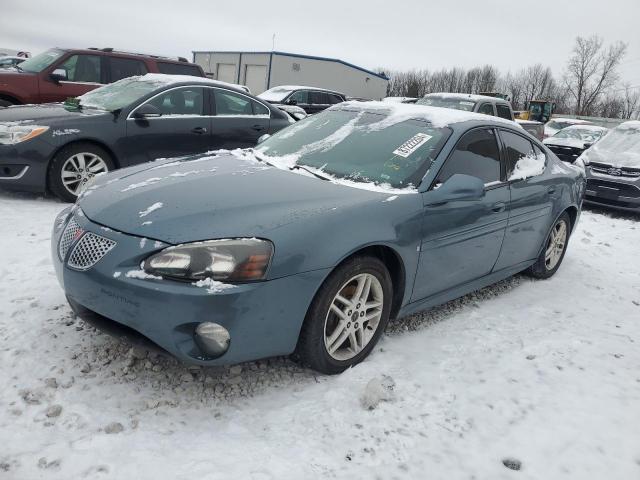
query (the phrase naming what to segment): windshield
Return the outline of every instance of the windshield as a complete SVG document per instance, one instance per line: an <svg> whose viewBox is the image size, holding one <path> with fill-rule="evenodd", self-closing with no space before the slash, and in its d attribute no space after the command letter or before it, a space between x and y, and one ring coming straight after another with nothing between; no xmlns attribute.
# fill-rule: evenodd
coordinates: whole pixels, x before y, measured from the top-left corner
<svg viewBox="0 0 640 480"><path fill-rule="evenodd" d="M289 89L280 87L275 87L264 92L258 95L258 97L265 100L269 102L278 102L283 100L293 90Z"/></svg>
<svg viewBox="0 0 640 480"><path fill-rule="evenodd" d="M434 128L424 120L400 119L396 122L387 113L340 109L325 111L309 117L277 133L262 143L256 150L272 163L290 166L306 166L322 174L353 181L380 185L387 184L395 188L403 188L418 184L431 165L451 132L449 128Z"/></svg>
<svg viewBox="0 0 640 480"><path fill-rule="evenodd" d="M470 100L458 98L450 97L428 97L428 96L418 100L415 104L423 105L446 108L448 108L466 111L473 111L476 102Z"/></svg>
<svg viewBox="0 0 640 480"><path fill-rule="evenodd" d="M554 135L554 138L570 138L579 140L588 143L593 143L599 139L603 134L606 130L594 129L569 127L561 130Z"/></svg>
<svg viewBox="0 0 640 480"><path fill-rule="evenodd" d="M79 97L80 107L93 108L110 111L115 111L130 105L140 99L162 86L166 86L166 81L150 79L146 79L142 80L142 77L129 77L93 90Z"/></svg>
<svg viewBox="0 0 640 480"><path fill-rule="evenodd" d="M61 50L51 49L24 61L18 65L18 68L23 71L34 73L38 73L40 72L49 66L56 60L62 56L64 52Z"/></svg>

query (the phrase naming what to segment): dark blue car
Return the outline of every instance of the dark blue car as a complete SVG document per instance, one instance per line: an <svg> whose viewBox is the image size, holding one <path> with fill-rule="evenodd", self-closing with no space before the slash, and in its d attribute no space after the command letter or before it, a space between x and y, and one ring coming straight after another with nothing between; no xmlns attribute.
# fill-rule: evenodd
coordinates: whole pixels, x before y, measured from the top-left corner
<svg viewBox="0 0 640 480"><path fill-rule="evenodd" d="M0 109L0 188L51 192L65 201L75 201L79 192L95 175L159 158L200 153L213 149L255 146L260 136L280 130L293 122L287 114L234 85L186 75L146 74L127 78L94 90L64 103L16 106Z"/></svg>
<svg viewBox="0 0 640 480"><path fill-rule="evenodd" d="M580 169L563 164L541 143L512 122L484 115L435 108L370 102L340 104L278 132L253 150L220 151L214 154L149 163L97 177L73 207L61 213L54 226L52 250L57 275L72 307L80 316L113 333L148 339L185 362L207 365L227 364L287 354L321 372L338 373L364 359L372 350L389 320L437 305L525 270L536 278L548 278L558 270L580 212L586 182Z"/></svg>

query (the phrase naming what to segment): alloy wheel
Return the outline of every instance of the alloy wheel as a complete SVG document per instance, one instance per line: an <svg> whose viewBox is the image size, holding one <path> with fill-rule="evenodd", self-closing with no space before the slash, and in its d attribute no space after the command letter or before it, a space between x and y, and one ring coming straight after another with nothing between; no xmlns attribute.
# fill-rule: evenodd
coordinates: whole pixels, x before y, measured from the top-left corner
<svg viewBox="0 0 640 480"><path fill-rule="evenodd" d="M373 274L363 273L353 277L343 285L333 299L325 319L324 330L324 342L327 353L336 360L341 361L350 360L362 351L375 335L381 320L384 302L384 293L381 283Z"/></svg>
<svg viewBox="0 0 640 480"><path fill-rule="evenodd" d="M557 265L562 257L563 252L566 244L567 236L567 226L565 221L561 219L554 226L550 233L545 252L545 265L548 270L553 270Z"/></svg>
<svg viewBox="0 0 640 480"><path fill-rule="evenodd" d="M88 152L83 152L72 155L64 163L61 172L61 179L64 186L68 192L75 196L79 195L83 187L91 178L100 173L108 172L108 167L105 161L96 154Z"/></svg>

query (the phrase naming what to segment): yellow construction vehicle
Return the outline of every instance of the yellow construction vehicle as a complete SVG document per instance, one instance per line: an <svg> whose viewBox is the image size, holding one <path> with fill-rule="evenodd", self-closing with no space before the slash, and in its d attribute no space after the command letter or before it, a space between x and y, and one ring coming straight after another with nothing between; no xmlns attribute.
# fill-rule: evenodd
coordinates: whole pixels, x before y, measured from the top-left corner
<svg viewBox="0 0 640 480"><path fill-rule="evenodd" d="M513 112L515 117L522 120L530 120L545 123L549 121L555 109L555 103L543 100L532 100L528 102L527 101L526 110Z"/></svg>

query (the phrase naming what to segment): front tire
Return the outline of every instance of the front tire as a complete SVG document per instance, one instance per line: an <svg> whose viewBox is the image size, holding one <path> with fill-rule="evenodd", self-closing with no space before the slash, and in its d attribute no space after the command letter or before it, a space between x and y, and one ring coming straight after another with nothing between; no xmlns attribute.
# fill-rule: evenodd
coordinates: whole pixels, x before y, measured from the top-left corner
<svg viewBox="0 0 640 480"><path fill-rule="evenodd" d="M58 197L64 201L75 202L83 187L91 178L100 173L105 173L113 170L115 166L111 155L101 147L90 143L75 143L63 148L53 159L49 168L48 183L49 189Z"/></svg>
<svg viewBox="0 0 640 480"><path fill-rule="evenodd" d="M545 245L536 261L526 272L534 278L543 279L549 278L555 274L561 264L567 249L571 226L571 222L568 214L565 211L555 222L545 242Z"/></svg>
<svg viewBox="0 0 640 480"><path fill-rule="evenodd" d="M0 108L4 107L8 107L17 104L9 100L4 99L0 99Z"/></svg>
<svg viewBox="0 0 640 480"><path fill-rule="evenodd" d="M384 263L374 257L356 257L347 261L334 270L325 281L312 302L306 316L295 353L296 358L316 371L326 374L337 374L365 359L376 345L389 320L393 291L390 275Z"/></svg>

